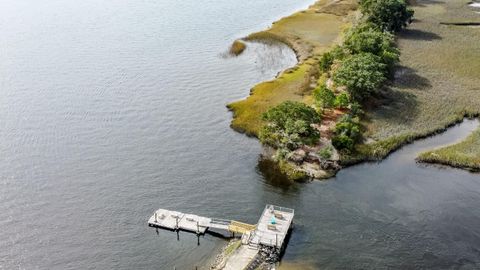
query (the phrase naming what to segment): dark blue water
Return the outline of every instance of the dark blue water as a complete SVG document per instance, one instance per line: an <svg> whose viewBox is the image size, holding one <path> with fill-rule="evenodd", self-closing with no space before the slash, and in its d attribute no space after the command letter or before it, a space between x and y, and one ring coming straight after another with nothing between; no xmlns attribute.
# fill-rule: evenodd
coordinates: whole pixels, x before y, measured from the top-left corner
<svg viewBox="0 0 480 270"><path fill-rule="evenodd" d="M236 1L141 1L0 0L0 269L192 269L196 266L204 267L225 244L225 240L209 236L201 237L199 247L195 235L170 233L149 228L145 222L156 208L164 208L255 223L266 202L296 209L296 226L284 258L287 263L301 262L315 268L454 268L460 266L475 268L480 258L480 176L459 170L415 165L414 158L417 151L453 142L466 136L478 123L470 121L440 136L406 147L383 162L356 166L342 171L333 180L303 184L291 184L272 173L269 164L258 160L261 148L257 141L236 133L229 128L231 115L224 106L231 101L244 98L255 83L271 78L279 71L295 64L294 53L284 46L252 44L240 58L226 58L222 55L234 39L268 26L272 21L308 5L309 1L282 0Z"/></svg>

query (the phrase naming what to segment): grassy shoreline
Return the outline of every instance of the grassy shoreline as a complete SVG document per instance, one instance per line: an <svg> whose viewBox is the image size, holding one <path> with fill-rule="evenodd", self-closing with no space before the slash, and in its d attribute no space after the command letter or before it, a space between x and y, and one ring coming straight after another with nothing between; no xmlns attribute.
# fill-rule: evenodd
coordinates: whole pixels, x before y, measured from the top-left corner
<svg viewBox="0 0 480 270"><path fill-rule="evenodd" d="M417 161L427 163L435 163L468 170L475 172L480 172L480 129L477 129L463 141L456 144L425 152L422 153L418 156Z"/></svg>
<svg viewBox="0 0 480 270"><path fill-rule="evenodd" d="M319 0L305 10L297 12L274 23L270 29L251 34L243 39L250 41L271 42L282 42L294 50L299 61L295 67L283 71L273 80L260 83L253 87L250 92L250 96L245 99L228 104L227 108L233 112L233 120L230 126L235 130L257 138L259 130L264 123L260 116L269 109L287 100L311 103L310 96L313 84L315 84L319 73L318 60L321 54L340 41L344 29L350 25L356 9L357 5L355 0L334 1L330 0Z"/></svg>
<svg viewBox="0 0 480 270"><path fill-rule="evenodd" d="M360 162L381 160L397 149L416 140L435 135L460 122L466 117L478 117L480 113L480 79L477 74L480 69L480 29L468 26L480 22L480 17L468 7L468 0L453 0L449 2L434 2L423 0L412 3L415 11L415 20L411 26L398 34L396 41L401 52L400 63L396 69L395 78L387 87L383 87L379 94L365 109L365 115L362 119L364 142L356 146L355 151L347 155L341 155L339 163L343 166L349 166ZM256 85L247 99L231 103L227 106L233 113L234 118L231 125L233 129L257 137L260 129L264 124L261 115L270 108L288 100L312 104L311 90L316 87L321 76L318 63L320 56L332 46L340 43L344 30L359 18L356 1L332 1L320 0L306 10L295 13L273 24L270 29L249 35L245 40L276 40L284 43L293 49L297 55L299 62L296 66L281 73L274 80ZM297 180L307 176L297 165L286 162L279 165L286 174L294 175ZM429 162L448 163L448 158L441 156Z"/></svg>
<svg viewBox="0 0 480 270"><path fill-rule="evenodd" d="M366 136L370 142L357 146L357 151L354 155L343 157L342 164L348 165L364 161L383 159L391 153L404 145L419 139L435 135L460 122L465 118L479 117L480 111L480 79L477 74L480 69L480 47L478 43L480 36L480 29L463 26L448 26L441 23L446 21L463 22L480 21L479 17L468 6L468 1L462 0L454 0L448 3L419 1L414 5L416 21L406 30L401 32L397 40L401 53L400 63L394 83L384 93L384 100L380 100L367 111L367 116L363 123L366 128ZM431 162L446 163L440 157Z"/></svg>

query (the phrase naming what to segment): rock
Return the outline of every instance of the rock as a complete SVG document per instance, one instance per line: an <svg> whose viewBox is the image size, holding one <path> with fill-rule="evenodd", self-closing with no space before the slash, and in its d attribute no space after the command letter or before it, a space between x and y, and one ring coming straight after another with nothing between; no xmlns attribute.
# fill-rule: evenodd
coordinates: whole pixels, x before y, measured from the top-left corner
<svg viewBox="0 0 480 270"><path fill-rule="evenodd" d="M290 155L289 159L297 164L301 164L305 159L307 155L307 153L302 149L297 149Z"/></svg>

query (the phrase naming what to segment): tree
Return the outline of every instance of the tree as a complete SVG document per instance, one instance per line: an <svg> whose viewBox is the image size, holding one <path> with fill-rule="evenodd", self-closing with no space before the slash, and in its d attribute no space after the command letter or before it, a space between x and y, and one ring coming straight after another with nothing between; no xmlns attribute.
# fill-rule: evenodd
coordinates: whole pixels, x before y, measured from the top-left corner
<svg viewBox="0 0 480 270"><path fill-rule="evenodd" d="M335 100L335 94L329 89L327 87L324 83L317 88L313 91L313 96L316 104L317 104L323 108L330 108L334 106Z"/></svg>
<svg viewBox="0 0 480 270"><path fill-rule="evenodd" d="M261 117L267 122L260 132L259 137L262 143L281 149L293 150L305 144L312 144L318 141L319 135L317 130L311 124L320 122L320 118L314 109L300 102L286 101L279 105L270 109Z"/></svg>
<svg viewBox="0 0 480 270"><path fill-rule="evenodd" d="M347 32L344 44L345 48L349 50L352 54L367 53L371 53L380 57L383 63L392 68L394 64L398 62L400 53L395 45L394 36L390 32L382 31L368 23L365 23L351 29Z"/></svg>
<svg viewBox="0 0 480 270"><path fill-rule="evenodd" d="M362 53L353 55L345 59L335 73L333 77L334 81L339 85L346 86L351 98L355 101L361 101L368 97L379 88L386 79L385 74L386 73L385 64L381 63L379 57L369 53Z"/></svg>
<svg viewBox="0 0 480 270"><path fill-rule="evenodd" d="M395 32L399 31L410 23L412 19L414 12L412 9L408 8L406 2L403 0L360 0L360 8L362 12L367 18L366 20L374 25L378 26L381 29L386 31Z"/></svg>

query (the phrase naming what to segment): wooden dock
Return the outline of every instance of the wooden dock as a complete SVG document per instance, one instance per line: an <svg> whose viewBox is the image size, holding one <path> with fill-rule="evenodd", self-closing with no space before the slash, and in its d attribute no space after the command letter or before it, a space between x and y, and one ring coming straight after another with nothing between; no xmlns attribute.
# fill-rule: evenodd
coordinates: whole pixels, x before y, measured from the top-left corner
<svg viewBox="0 0 480 270"><path fill-rule="evenodd" d="M163 209L159 209L149 218L148 222L149 226L162 228L174 231L181 230L198 234L204 234L210 229L218 230L230 233L234 235L235 233L242 234L242 243L257 249L263 246L273 247L280 250L283 246L286 238L293 223L294 213L293 209L270 205L266 205L260 218L257 224L253 225L237 221L231 220L211 218L201 216Z"/></svg>

